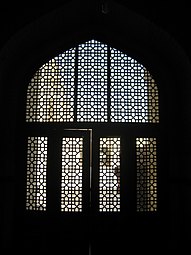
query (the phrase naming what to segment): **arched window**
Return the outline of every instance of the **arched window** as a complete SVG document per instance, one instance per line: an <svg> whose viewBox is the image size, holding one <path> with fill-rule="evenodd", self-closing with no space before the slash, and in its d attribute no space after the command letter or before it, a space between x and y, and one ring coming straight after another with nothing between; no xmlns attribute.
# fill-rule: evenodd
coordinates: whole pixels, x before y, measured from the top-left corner
<svg viewBox="0 0 191 255"><path fill-rule="evenodd" d="M36 72L29 85L27 93L27 99L26 122L117 122L150 123L159 123L158 94L157 85L148 70L134 59L116 49L95 40L91 40L74 48L70 49L47 62Z"/></svg>
<svg viewBox="0 0 191 255"><path fill-rule="evenodd" d="M51 175L59 183L56 194L60 197L60 212L81 212L86 211L88 207L93 206L98 212L118 212L123 208L129 209L131 205L130 201L131 193L136 190L136 204L136 211L157 211L157 136L153 131L153 126L157 129L159 121L159 102L158 89L155 81L150 72L140 63L126 54L104 43L94 40L90 40L60 54L43 65L33 76L27 90L26 113L26 121L28 129L27 172L26 210L48 210L48 203L52 202L48 200L47 192L52 192ZM127 205L123 204L123 196L127 196ZM131 180L135 178L135 183Z"/></svg>

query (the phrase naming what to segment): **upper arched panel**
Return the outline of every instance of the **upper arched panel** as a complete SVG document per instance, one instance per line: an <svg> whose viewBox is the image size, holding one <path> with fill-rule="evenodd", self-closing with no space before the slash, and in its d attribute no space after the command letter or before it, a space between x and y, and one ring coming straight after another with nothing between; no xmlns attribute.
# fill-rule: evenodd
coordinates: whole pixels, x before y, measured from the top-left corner
<svg viewBox="0 0 191 255"><path fill-rule="evenodd" d="M28 87L27 94L26 117L26 122L125 122L148 123L159 123L159 106L158 89L155 81L149 71L141 64L134 59L118 50L104 43L92 39L75 47L65 51L44 64L34 75Z"/></svg>

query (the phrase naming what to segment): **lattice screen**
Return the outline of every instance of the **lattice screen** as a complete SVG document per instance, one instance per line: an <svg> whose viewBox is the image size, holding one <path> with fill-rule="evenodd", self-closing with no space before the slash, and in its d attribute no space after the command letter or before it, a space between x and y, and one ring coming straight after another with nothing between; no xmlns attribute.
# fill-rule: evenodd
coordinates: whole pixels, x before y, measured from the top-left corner
<svg viewBox="0 0 191 255"><path fill-rule="evenodd" d="M27 95L26 116L26 122L59 122L66 121L66 122L74 120L74 83L75 75L74 77L75 67L75 49L71 49L61 54L42 66L36 73L32 79L28 87Z"/></svg>
<svg viewBox="0 0 191 255"><path fill-rule="evenodd" d="M100 159L99 182L99 211L102 212L119 212L120 210L120 138L112 138L109 137L105 138L100 138Z"/></svg>
<svg viewBox="0 0 191 255"><path fill-rule="evenodd" d="M82 210L82 182L83 160L83 138L69 137L67 137L62 139L62 166L61 189L61 211L68 212L81 212Z"/></svg>
<svg viewBox="0 0 191 255"><path fill-rule="evenodd" d="M154 80L144 66L138 63L136 60L129 57L118 50L112 48L111 51L111 121L114 122L150 122L154 123L159 122L158 103L158 90L156 84Z"/></svg>
<svg viewBox="0 0 191 255"><path fill-rule="evenodd" d="M48 141L47 137L28 137L27 163L27 178L26 199L26 209L31 210L46 210L46 185L47 163L47 145Z"/></svg>
<svg viewBox="0 0 191 255"><path fill-rule="evenodd" d="M107 82L108 84L107 75L107 45L101 43L93 40L83 44L79 45L78 52L78 87L77 118L78 121L93 122L107 122Z"/></svg>
<svg viewBox="0 0 191 255"><path fill-rule="evenodd" d="M157 165L156 138L136 138L136 143L137 165L137 211L156 211L157 209Z"/></svg>
<svg viewBox="0 0 191 255"><path fill-rule="evenodd" d="M133 122L142 123L147 122L155 123L159 122L158 88L155 82L148 70L142 65L135 60L118 50L95 40L91 40L66 51L43 65L36 73L29 84L27 92L26 119L27 122L103 122L111 121L112 122Z"/></svg>

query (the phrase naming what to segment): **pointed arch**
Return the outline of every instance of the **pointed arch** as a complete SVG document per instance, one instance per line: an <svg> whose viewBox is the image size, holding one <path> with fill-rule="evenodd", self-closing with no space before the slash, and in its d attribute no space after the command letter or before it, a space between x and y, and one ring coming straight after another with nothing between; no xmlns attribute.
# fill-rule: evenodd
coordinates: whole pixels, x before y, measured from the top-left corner
<svg viewBox="0 0 191 255"><path fill-rule="evenodd" d="M23 163L23 152L21 148L27 146L22 134L26 134L25 125L25 112L26 92L28 85L36 70L60 53L64 52L80 43L94 38L126 53L129 52L133 59L139 60L153 75L157 83L160 102L160 132L161 136L160 147L163 153L160 158L161 171L160 178L164 180L164 184L160 191L162 203L158 208L163 208L162 218L168 237L169 243L174 250L178 247L182 248L183 240L189 230L190 217L181 208L188 209L189 192L181 192L188 191L187 181L190 177L189 168L189 159L185 144L190 144L189 138L190 128L187 120L190 98L191 69L189 60L180 46L171 36L151 22L137 14L112 1L106 14L102 13L100 7L80 1L73 1L46 15L27 26L10 39L0 53L2 97L2 118L4 122L4 149L5 171L2 177L8 199L4 200L5 216L3 223L8 223L5 246L9 247L10 239L15 240L14 234L21 238L24 234L13 233L13 220L18 214L21 221L23 217L23 210L16 206L14 211L11 204L21 204L20 200L25 199L25 194L21 187L25 187L25 183L19 177L24 175L27 166ZM17 202L12 200L16 191ZM29 247L26 239L25 250ZM186 220L182 226L182 219ZM178 121L180 125L174 125ZM143 143L141 139L137 143ZM172 219L169 224L168 218ZM152 237L155 242L156 236Z"/></svg>
<svg viewBox="0 0 191 255"><path fill-rule="evenodd" d="M159 117L158 89L155 81L147 69L134 59L118 50L95 40L90 40L62 53L45 63L35 74L31 80L27 92L26 122L71 122L75 121L80 122L122 122L145 123L159 123Z"/></svg>

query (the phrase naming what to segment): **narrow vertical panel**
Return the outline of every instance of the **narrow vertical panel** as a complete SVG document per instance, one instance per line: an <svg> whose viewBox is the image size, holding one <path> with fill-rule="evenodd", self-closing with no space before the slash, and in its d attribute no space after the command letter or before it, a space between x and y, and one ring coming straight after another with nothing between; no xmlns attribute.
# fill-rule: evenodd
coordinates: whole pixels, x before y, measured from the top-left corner
<svg viewBox="0 0 191 255"><path fill-rule="evenodd" d="M136 138L136 150L137 172L137 211L157 211L157 161L156 142L156 138Z"/></svg>
<svg viewBox="0 0 191 255"><path fill-rule="evenodd" d="M46 210L46 186L47 164L47 144L48 140L47 137L28 137L27 163L27 172L26 205L26 209L31 210Z"/></svg>
<svg viewBox="0 0 191 255"><path fill-rule="evenodd" d="M71 137L65 137L62 141L62 166L61 189L61 211L68 212L81 212L82 210L82 185L83 163L83 138Z"/></svg>
<svg viewBox="0 0 191 255"><path fill-rule="evenodd" d="M99 176L99 211L102 212L119 212L120 210L120 138L112 138L107 137L103 138L100 138L100 153Z"/></svg>
<svg viewBox="0 0 191 255"><path fill-rule="evenodd" d="M94 40L92 40L78 46L78 86L77 99L78 97L77 106L77 121L84 122L107 122L107 94L108 72L107 45L106 45Z"/></svg>

